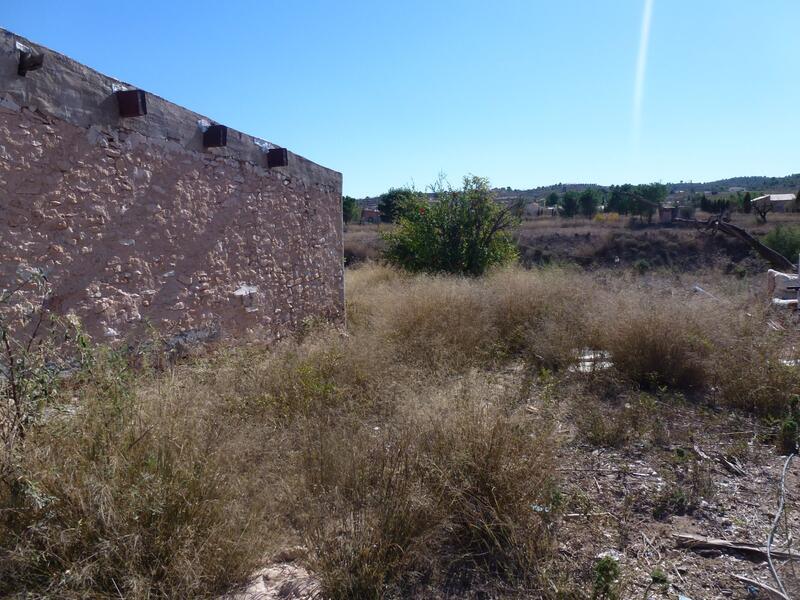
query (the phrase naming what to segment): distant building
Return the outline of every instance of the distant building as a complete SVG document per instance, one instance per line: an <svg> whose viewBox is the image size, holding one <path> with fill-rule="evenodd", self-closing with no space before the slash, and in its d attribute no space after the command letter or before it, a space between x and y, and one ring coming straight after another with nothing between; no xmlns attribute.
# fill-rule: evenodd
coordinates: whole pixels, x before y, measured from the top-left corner
<svg viewBox="0 0 800 600"><path fill-rule="evenodd" d="M361 212L361 218L360 220L361 224L368 223L381 223L381 214L379 210L371 208L364 207Z"/></svg>
<svg viewBox="0 0 800 600"><path fill-rule="evenodd" d="M797 199L795 194L771 194L758 197L752 200L752 203L757 206L771 205L773 212L783 213L784 212L793 212L797 210Z"/></svg>
<svg viewBox="0 0 800 600"><path fill-rule="evenodd" d="M526 206L524 212L525 216L529 218L541 216L545 213L545 208L538 202L532 202Z"/></svg>
<svg viewBox="0 0 800 600"><path fill-rule="evenodd" d="M665 224L672 223L678 216L679 211L679 207L675 204L666 204L666 203L659 206L658 213L658 217L659 223Z"/></svg>

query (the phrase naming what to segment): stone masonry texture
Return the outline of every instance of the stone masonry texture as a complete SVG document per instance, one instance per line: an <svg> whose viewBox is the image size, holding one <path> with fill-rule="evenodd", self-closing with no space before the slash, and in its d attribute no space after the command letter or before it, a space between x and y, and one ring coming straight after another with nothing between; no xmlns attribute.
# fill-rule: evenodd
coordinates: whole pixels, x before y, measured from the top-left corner
<svg viewBox="0 0 800 600"><path fill-rule="evenodd" d="M227 147L203 149L201 116L147 93L147 116L120 119L114 90L133 88L0 28L0 289L9 289L30 269L44 269L54 289L49 305L61 315L75 314L95 339L115 341L144 335L151 326L165 335L212 329L227 338L248 334L276 340L310 317L342 322L344 317L342 241L341 175L289 152L289 166L268 169L265 150L273 145L229 128ZM44 53L43 67L22 77L16 73L21 47Z"/></svg>

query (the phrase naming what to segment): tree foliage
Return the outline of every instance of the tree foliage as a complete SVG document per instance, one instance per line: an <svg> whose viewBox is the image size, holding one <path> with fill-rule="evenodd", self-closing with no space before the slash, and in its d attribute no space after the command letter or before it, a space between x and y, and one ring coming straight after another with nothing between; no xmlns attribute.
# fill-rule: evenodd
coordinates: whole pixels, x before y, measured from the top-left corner
<svg viewBox="0 0 800 600"><path fill-rule="evenodd" d="M750 214L752 211L752 198L750 192L745 192L742 202L742 211L747 214Z"/></svg>
<svg viewBox="0 0 800 600"><path fill-rule="evenodd" d="M580 212L582 216L590 218L596 215L598 203L598 196L594 189L590 188L586 188L580 195L578 200L579 202Z"/></svg>
<svg viewBox="0 0 800 600"><path fill-rule="evenodd" d="M381 220L387 223L396 221L398 216L398 210L401 205L420 200L423 195L410 187L401 187L399 188L392 188L380 197L378 203L378 208L381 214Z"/></svg>
<svg viewBox="0 0 800 600"><path fill-rule="evenodd" d="M519 254L508 230L518 222L511 207L506 207L495 202L487 179L474 176L464 177L462 189L455 189L439 184L434 194L434 201L430 204L417 194L402 200L396 210L398 216L396 229L383 235L386 245L384 256L390 262L414 272L443 272L478 276L493 266L507 263L516 259Z"/></svg>
<svg viewBox="0 0 800 600"><path fill-rule="evenodd" d="M579 202L577 193L573 191L566 191L561 198L561 212L562 216L570 218L575 216L578 212L579 206Z"/></svg>
<svg viewBox="0 0 800 600"><path fill-rule="evenodd" d="M353 221L357 221L359 219L361 210L355 198L348 196L342 196L343 210L343 220L345 223L349 223Z"/></svg>
<svg viewBox="0 0 800 600"><path fill-rule="evenodd" d="M611 186L607 210L621 214L629 214L642 218L646 218L650 222L657 209L666 198L668 191L665 185L657 183L636 185L626 184L618 186Z"/></svg>

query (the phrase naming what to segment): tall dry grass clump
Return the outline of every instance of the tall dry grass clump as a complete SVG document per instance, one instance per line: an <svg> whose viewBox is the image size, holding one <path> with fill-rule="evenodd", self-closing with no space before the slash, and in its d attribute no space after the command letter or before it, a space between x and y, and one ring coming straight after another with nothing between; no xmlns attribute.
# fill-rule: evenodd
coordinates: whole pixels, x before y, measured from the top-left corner
<svg viewBox="0 0 800 600"><path fill-rule="evenodd" d="M751 307L748 313L741 313L729 322L727 335L721 335L716 341L713 359L709 368L712 374L713 398L725 406L763 416L785 417L791 397L800 392L800 372L795 361L797 349L790 322L778 329L765 323L780 323L782 315L759 307Z"/></svg>
<svg viewBox="0 0 800 600"><path fill-rule="evenodd" d="M634 292L629 298L622 294L616 294L603 312L607 325L603 332L603 348L609 352L615 369L643 388L656 389L660 386L682 390L694 390L703 388L709 381L709 360L712 353L714 332L709 330L706 310L712 309L707 302L675 298L661 298Z"/></svg>
<svg viewBox="0 0 800 600"><path fill-rule="evenodd" d="M374 428L356 424L340 428L322 428L311 424L302 458L306 489L313 506L309 538L312 566L319 575L326 598L380 598L406 595L429 586L468 589L474 582L495 579L532 589L536 587L538 569L552 557L551 510L557 487L553 469L553 445L548 431L499 407L487 406L474 389L446 393L446 412L432 418L408 411L388 426Z"/></svg>
<svg viewBox="0 0 800 600"><path fill-rule="evenodd" d="M353 299L348 306L351 329L356 335L366 329L390 343L396 362L435 369L485 368L510 359L522 359L542 367L561 369L576 361L576 349L589 344L594 338L592 312L586 308L591 302L596 284L589 278L576 273L554 269L531 271L514 268L498 270L483 278L422 275L411 277L384 267L367 267L352 272L348 281L353 298L359 298L363 291L369 302Z"/></svg>
<svg viewBox="0 0 800 600"><path fill-rule="evenodd" d="M592 306L596 303L600 288L597 282L582 273L561 268L540 269L531 271L516 268L495 272L485 283L483 298L492 308L491 319L497 333L497 344L506 358L521 357L536 367L558 370L574 364L580 349L594 346L596 341L595 323Z"/></svg>
<svg viewBox="0 0 800 600"><path fill-rule="evenodd" d="M687 290L671 289L663 283L646 288L635 286L624 280L607 289L603 306L596 315L610 326L594 330L602 333L599 347L608 351L616 371L643 389L654 390L664 388L682 391L715 403L760 415L782 416L785 412L789 398L800 390L800 375L797 368L786 363L796 350L786 327L792 327L789 323L776 329L775 324L785 320L787 315L769 309L766 299L720 284L727 297L715 298Z"/></svg>
<svg viewBox="0 0 800 600"><path fill-rule="evenodd" d="M789 395L798 392L797 369L786 365L794 349L785 333L772 331L767 321L782 317L766 312L764 299L752 296L740 283L712 282L722 297L716 298L694 291L691 284L678 282L669 274L642 279L627 273L588 273L559 268L525 270L517 268L501 269L479 279L435 276L408 276L384 267L370 266L349 273L352 299L348 305L352 335L383 339L390 364L444 371L495 367L505 362L522 360L536 369L564 370L575 365L584 351L607 352L615 373L645 390L672 389L710 398L723 404L761 414L781 414Z"/></svg>
<svg viewBox="0 0 800 600"><path fill-rule="evenodd" d="M68 404L51 407L51 414L29 433L23 448L14 456L13 475L0 485L0 591L1 595L29 594L54 597L121 596L134 598L204 596L224 590L230 583L247 575L258 563L261 543L257 525L264 509L256 499L246 496L247 481L231 465L226 452L228 437L210 416L214 408L204 403L181 402L172 394L143 393L142 384L118 356L100 356L76 381L75 398Z"/></svg>

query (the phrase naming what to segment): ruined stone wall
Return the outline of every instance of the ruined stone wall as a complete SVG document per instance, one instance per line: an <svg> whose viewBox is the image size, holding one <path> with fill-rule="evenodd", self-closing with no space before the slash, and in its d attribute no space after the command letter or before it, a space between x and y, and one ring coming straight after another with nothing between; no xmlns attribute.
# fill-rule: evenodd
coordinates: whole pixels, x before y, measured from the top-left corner
<svg viewBox="0 0 800 600"><path fill-rule="evenodd" d="M275 339L312 315L334 320L343 320L343 289L341 175L291 153L286 167L267 169L264 149L270 144L229 129L227 147L203 148L200 116L148 93L146 116L120 119L114 90L122 83L0 29L0 289L9 287L30 268L44 268L55 291L50 305L62 314L75 313L94 337L109 340L141 334L149 322L165 334L209 328L220 330L223 336L233 336L251 330ZM18 41L45 54L43 68L18 76Z"/></svg>

